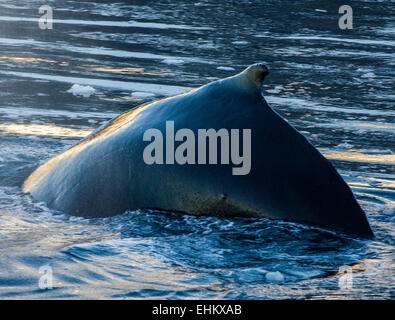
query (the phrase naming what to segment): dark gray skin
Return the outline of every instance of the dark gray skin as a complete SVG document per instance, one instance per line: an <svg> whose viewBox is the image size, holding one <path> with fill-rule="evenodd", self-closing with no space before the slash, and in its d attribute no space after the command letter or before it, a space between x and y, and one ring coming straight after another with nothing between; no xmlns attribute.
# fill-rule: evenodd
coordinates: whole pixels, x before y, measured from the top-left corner
<svg viewBox="0 0 395 320"><path fill-rule="evenodd" d="M23 190L30 193L35 199L46 202L49 207L69 214L86 217L102 217L121 214L127 210L144 209L158 209L198 215L212 215L222 217L265 217L316 225L371 239L373 233L365 215L348 186L330 163L309 141L268 106L261 93L261 85L269 70L262 64L256 64L249 67L238 75L214 82L186 93L144 105L120 115L73 147L39 167L24 183ZM251 172L247 175L232 175L233 164L181 165L156 164L148 165L143 161L143 150L150 142L143 141L143 135L146 129L157 128L165 135L165 121L175 121L175 131L182 128L191 128L197 137L197 129L251 129Z"/></svg>

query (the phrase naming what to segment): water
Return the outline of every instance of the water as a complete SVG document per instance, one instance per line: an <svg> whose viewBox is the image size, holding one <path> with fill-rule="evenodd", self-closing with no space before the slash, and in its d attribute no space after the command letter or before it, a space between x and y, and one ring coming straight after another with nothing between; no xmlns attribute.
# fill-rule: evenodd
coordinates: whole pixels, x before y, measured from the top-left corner
<svg viewBox="0 0 395 320"><path fill-rule="evenodd" d="M385 299L394 298L395 139L393 78L395 73L394 5L391 1L353 1L354 29L342 31L338 27L338 9L342 1L313 1L200 1L194 4L186 1L144 1L108 3L100 1L45 1L55 9L53 30L41 30L38 26L38 9L42 1L0 1L0 298L53 298L274 299ZM264 86L265 96L269 103L329 158L350 186L366 213L377 238L373 241L357 239L323 229L264 219L223 219L158 212L137 211L106 219L84 219L53 211L20 191L21 182L40 164L69 147L96 128L118 114L142 103L174 94L242 71L248 64L265 61L272 71ZM52 268L53 289L42 289L38 282L45 273L45 266ZM352 267L352 287L339 287L344 275L338 269L344 266ZM73 95L70 89L74 84L92 87L95 91L86 97Z"/></svg>

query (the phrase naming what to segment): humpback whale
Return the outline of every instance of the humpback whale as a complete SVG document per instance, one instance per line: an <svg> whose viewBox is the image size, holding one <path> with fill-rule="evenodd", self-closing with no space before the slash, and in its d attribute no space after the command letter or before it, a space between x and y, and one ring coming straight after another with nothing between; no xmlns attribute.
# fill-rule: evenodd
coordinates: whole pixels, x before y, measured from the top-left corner
<svg viewBox="0 0 395 320"><path fill-rule="evenodd" d="M373 234L365 214L348 186L330 162L301 134L267 104L262 94L262 84L269 71L264 64L258 63L250 66L237 75L222 79L181 94L142 105L118 116L63 153L51 159L33 172L24 183L23 191L31 194L34 199L46 202L48 207L73 215L88 217L101 217L123 214L126 210L155 209L198 215L212 215L222 217L265 217L319 226L362 237L372 238ZM200 130L206 130L206 137L198 138ZM174 140L169 142L168 133ZM240 162L242 155L246 163ZM234 174L236 169L240 169L238 174Z"/></svg>

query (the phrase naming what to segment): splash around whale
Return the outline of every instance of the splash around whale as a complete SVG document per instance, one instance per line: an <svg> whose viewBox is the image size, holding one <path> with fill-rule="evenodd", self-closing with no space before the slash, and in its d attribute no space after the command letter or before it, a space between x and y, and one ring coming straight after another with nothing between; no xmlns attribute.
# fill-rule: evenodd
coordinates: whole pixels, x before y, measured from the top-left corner
<svg viewBox="0 0 395 320"><path fill-rule="evenodd" d="M267 67L261 63L250 66L237 75L213 82L183 94L145 104L120 115L66 151L41 166L28 177L23 186L23 191L32 195L35 199L46 202L49 207L73 215L88 217L102 217L121 214L127 210L144 209L158 209L197 215L212 215L222 217L264 217L315 225L362 237L372 238L373 234L365 214L347 185L329 161L302 135L290 125L267 104L262 94L262 84L268 73ZM181 133L171 141L156 140L160 133L166 135L166 126L171 121L174 125L174 130ZM192 143L192 135L200 130L211 130L212 134ZM160 154L174 158L179 149L178 160L170 164L160 160ZM231 174L235 164L248 167L243 174ZM237 138L233 130L250 133L250 140Z"/></svg>

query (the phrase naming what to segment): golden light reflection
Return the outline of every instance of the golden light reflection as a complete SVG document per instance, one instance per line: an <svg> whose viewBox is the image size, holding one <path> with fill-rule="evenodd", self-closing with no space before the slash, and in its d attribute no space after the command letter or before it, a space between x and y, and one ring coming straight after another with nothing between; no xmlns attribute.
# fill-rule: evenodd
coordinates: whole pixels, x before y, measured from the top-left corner
<svg viewBox="0 0 395 320"><path fill-rule="evenodd" d="M17 63L25 63L23 64L32 63L57 63L57 61L47 59L28 57L18 57L4 56L0 56L0 62L3 61L11 61Z"/></svg>
<svg viewBox="0 0 395 320"><path fill-rule="evenodd" d="M143 68L123 67L125 68L115 68L107 66L93 65L87 65L79 67L80 68L91 71L102 72L114 73L118 74L139 75L160 76L164 77L167 76L171 76L174 74L170 73L154 71L147 71Z"/></svg>
<svg viewBox="0 0 395 320"><path fill-rule="evenodd" d="M40 136L61 137L81 138L85 137L92 132L92 130L84 129L75 129L64 127L57 126L53 125L33 124L0 124L0 131L7 133L13 134L28 135Z"/></svg>
<svg viewBox="0 0 395 320"><path fill-rule="evenodd" d="M343 152L344 151L330 151L328 150L326 154L324 150L324 156L329 159L342 160L354 161L361 162L371 162L376 163L395 164L395 154L367 154L357 150L351 150Z"/></svg>
<svg viewBox="0 0 395 320"><path fill-rule="evenodd" d="M379 179L373 179L371 178L365 182L358 182L354 181L347 183L353 188L374 189L379 189L383 191L389 191L391 192L395 190L395 183L394 181Z"/></svg>
<svg viewBox="0 0 395 320"><path fill-rule="evenodd" d="M395 129L395 126L386 124L382 124L364 123L354 123L353 126L362 127L368 127L382 129Z"/></svg>

